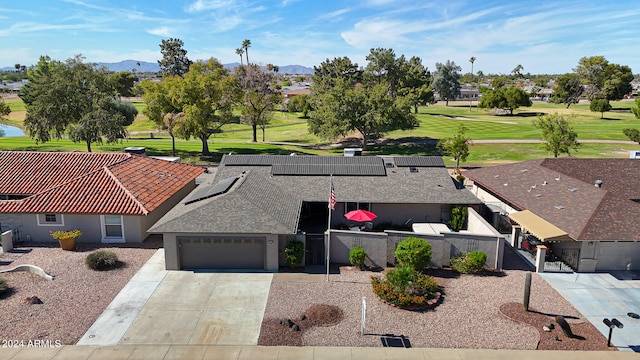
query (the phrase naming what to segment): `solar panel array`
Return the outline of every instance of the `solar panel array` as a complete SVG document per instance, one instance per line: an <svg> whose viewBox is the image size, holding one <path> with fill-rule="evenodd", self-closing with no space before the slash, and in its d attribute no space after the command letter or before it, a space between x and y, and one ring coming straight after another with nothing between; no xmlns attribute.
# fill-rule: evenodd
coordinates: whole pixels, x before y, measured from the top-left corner
<svg viewBox="0 0 640 360"><path fill-rule="evenodd" d="M186 198L183 202L185 205L209 198L218 195L225 193L229 190L238 179L240 177L232 177L230 178L224 179L213 185L204 186L202 185L192 194Z"/></svg>
<svg viewBox="0 0 640 360"><path fill-rule="evenodd" d="M444 162L441 157L435 156L404 156L400 157L393 157L396 166L401 167L445 167Z"/></svg>

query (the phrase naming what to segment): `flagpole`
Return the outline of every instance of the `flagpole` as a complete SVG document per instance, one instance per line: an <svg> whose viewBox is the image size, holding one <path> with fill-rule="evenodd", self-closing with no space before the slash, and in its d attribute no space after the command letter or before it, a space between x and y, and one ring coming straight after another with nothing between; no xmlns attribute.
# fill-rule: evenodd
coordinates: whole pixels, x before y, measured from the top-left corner
<svg viewBox="0 0 640 360"><path fill-rule="evenodd" d="M330 197L328 207L329 211L328 220L327 236L326 245L326 281L329 282L330 262L330 253L331 221L333 207L335 206L335 196L332 179L332 174L330 174Z"/></svg>

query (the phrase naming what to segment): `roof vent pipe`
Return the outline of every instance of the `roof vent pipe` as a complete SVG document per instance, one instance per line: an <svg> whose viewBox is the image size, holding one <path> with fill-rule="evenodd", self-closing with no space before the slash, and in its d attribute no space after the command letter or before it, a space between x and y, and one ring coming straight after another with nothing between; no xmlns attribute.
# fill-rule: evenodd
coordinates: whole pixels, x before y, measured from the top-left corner
<svg viewBox="0 0 640 360"><path fill-rule="evenodd" d="M603 183L602 180L596 180L594 185L599 188L601 187Z"/></svg>

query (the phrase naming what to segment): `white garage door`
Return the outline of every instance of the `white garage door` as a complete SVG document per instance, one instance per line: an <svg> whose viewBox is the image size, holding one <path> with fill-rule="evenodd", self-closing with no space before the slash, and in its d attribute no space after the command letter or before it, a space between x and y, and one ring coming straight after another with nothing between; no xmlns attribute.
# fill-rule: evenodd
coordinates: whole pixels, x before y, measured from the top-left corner
<svg viewBox="0 0 640 360"><path fill-rule="evenodd" d="M602 241L597 243L596 257L597 261L596 267L596 271L621 270L636 270L640 269L640 243L628 241L629 242L608 242Z"/></svg>
<svg viewBox="0 0 640 360"><path fill-rule="evenodd" d="M264 269L265 245L265 238L256 237L248 238L228 238L206 237L185 237L183 238L178 238L181 264L181 269Z"/></svg>

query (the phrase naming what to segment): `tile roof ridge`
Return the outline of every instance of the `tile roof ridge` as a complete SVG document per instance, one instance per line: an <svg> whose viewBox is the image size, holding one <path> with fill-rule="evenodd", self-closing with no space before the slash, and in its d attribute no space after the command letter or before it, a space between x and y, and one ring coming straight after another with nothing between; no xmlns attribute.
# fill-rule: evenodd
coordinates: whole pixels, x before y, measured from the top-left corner
<svg viewBox="0 0 640 360"><path fill-rule="evenodd" d="M141 211L144 215L148 215L150 213L141 202L129 191L111 171L109 168L111 166L116 165L123 162L120 162L106 166L99 170L104 171L114 182L127 196L127 197L131 199ZM126 161L130 160L133 156L129 156L129 158L124 160Z"/></svg>

